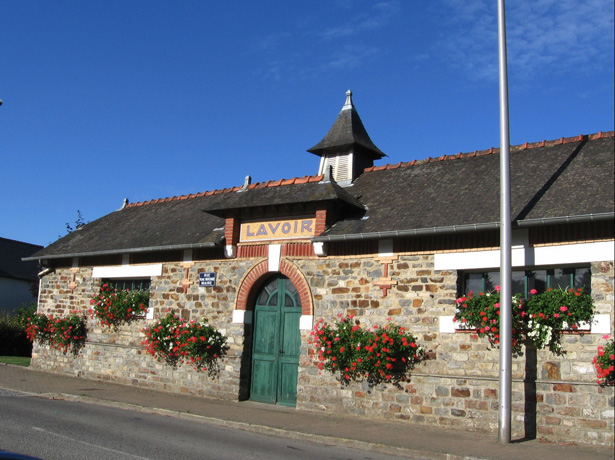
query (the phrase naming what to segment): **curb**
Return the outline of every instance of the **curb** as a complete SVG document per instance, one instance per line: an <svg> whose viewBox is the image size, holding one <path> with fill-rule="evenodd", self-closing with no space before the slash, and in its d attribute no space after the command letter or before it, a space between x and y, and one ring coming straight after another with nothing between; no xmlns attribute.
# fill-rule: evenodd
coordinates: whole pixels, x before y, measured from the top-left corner
<svg viewBox="0 0 615 460"><path fill-rule="evenodd" d="M27 396L42 397L47 399L77 402L153 414L195 421L203 423L209 423L224 427L260 434L323 444L330 444L367 451L384 453L390 455L404 456L414 459L437 460L491 460L486 457L479 457L432 451L421 450L390 446L382 444L337 437L288 430L262 425L235 421L172 410L145 406L71 394L61 393L33 393L10 389L10 390Z"/></svg>

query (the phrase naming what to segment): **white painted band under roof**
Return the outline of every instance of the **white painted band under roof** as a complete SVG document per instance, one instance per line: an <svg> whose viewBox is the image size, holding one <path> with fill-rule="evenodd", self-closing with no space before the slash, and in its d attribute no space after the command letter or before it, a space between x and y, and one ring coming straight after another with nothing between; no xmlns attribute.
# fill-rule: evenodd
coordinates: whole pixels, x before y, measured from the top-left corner
<svg viewBox="0 0 615 460"><path fill-rule="evenodd" d="M137 278L159 276L162 274L162 264L149 264L147 265L133 265L111 266L105 266L93 267L92 278Z"/></svg>
<svg viewBox="0 0 615 460"><path fill-rule="evenodd" d="M613 260L615 251L615 242L611 241L571 244L566 244L551 246L527 247L518 247L512 248L512 267L545 266L587 263ZM434 255L434 270L463 270L494 269L500 266L500 250L491 250L456 252L438 253Z"/></svg>
<svg viewBox="0 0 615 460"><path fill-rule="evenodd" d="M219 246L219 242L208 242L206 243L183 244L159 246L154 246L139 248L131 248L110 250L92 251L54 255L45 255L34 257L22 258L22 261L44 260L61 259L77 257L100 256L107 255L128 254L163 251L180 250L190 249L211 248ZM222 241L223 237L219 240Z"/></svg>

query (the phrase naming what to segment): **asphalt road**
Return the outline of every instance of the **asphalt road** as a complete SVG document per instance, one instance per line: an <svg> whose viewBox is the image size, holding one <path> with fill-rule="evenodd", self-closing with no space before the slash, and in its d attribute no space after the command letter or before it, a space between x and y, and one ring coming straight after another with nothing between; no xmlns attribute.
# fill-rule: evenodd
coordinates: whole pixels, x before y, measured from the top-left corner
<svg viewBox="0 0 615 460"><path fill-rule="evenodd" d="M393 460L402 458L371 452L257 434L201 422L81 403L45 399L0 389L0 450L16 452L33 456L46 460L94 459L98 460L135 459L141 460L202 459L238 460L243 459L282 460L301 459L325 459L346 460L355 459Z"/></svg>

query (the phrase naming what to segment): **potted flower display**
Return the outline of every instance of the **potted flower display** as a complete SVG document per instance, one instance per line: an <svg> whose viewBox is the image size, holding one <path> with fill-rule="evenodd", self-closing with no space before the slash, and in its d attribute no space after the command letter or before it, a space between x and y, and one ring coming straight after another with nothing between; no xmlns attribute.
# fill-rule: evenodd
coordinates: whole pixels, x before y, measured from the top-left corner
<svg viewBox="0 0 615 460"><path fill-rule="evenodd" d="M597 376L597 383L602 386L611 386L615 385L615 340L608 335L601 337L607 340L606 346L600 345L597 350L597 354L593 359L593 363L595 367Z"/></svg>
<svg viewBox="0 0 615 460"><path fill-rule="evenodd" d="M561 344L562 332L580 331L583 325L591 324L594 312L593 299L581 289L548 289L541 293L531 289L529 299L523 299L520 294L515 294L512 299L512 337L513 354L517 356L522 354L521 346L524 340L530 340L537 349L548 349L557 355L565 354ZM493 292L475 294L471 292L457 300L457 309L453 320L460 325L460 329L471 329L481 337L487 337L491 345L498 346L500 341L500 286Z"/></svg>
<svg viewBox="0 0 615 460"><path fill-rule="evenodd" d="M121 324L131 322L135 320L143 318L147 312L149 301L149 292L144 290L118 290L105 283L101 287L99 292L89 301L92 306L92 311L98 322L104 326L118 328Z"/></svg>
<svg viewBox="0 0 615 460"><path fill-rule="evenodd" d="M33 342L35 340L42 344L47 344L52 348L60 350L65 354L70 350L75 354L82 348L85 343L87 333L85 317L76 313L78 312L73 312L67 316L56 316L36 313L27 319L27 324L26 333L29 340Z"/></svg>
<svg viewBox="0 0 615 460"><path fill-rule="evenodd" d="M225 354L227 347L225 337L205 319L201 322L187 321L172 312L168 312L165 316L158 318L154 324L141 330L146 335L143 343L148 353L174 367L181 363L188 363L192 365L198 370L207 370L211 373L215 371L218 360Z"/></svg>
<svg viewBox="0 0 615 460"><path fill-rule="evenodd" d="M350 316L343 317L338 315L339 319L332 324L328 324L322 320L317 321L311 333L310 343L316 348L315 358L319 369L334 373L342 384L347 384L351 381L366 381L372 386L380 383L397 382L404 378L409 370L423 359L423 349L418 345L415 337L410 334L402 327L392 324L388 324L383 327L374 326L370 329L364 329L357 320Z"/></svg>

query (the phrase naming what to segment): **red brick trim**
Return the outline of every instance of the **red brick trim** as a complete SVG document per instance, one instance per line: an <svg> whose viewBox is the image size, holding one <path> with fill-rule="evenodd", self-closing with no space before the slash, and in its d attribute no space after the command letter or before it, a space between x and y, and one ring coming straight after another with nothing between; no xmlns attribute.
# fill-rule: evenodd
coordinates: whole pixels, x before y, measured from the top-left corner
<svg viewBox="0 0 615 460"><path fill-rule="evenodd" d="M225 221L225 235L226 245L231 245L235 246L239 243L240 227L240 223L237 218L233 217L227 217Z"/></svg>
<svg viewBox="0 0 615 460"><path fill-rule="evenodd" d="M259 287L271 272L268 269L268 260L264 260L253 267L244 277L240 284L235 307L236 310L252 310L254 307L255 297ZM313 315L313 302L310 288L308 283L304 276L294 264L286 259L281 259L279 273L287 276L299 292L302 309L302 315Z"/></svg>
<svg viewBox="0 0 615 460"><path fill-rule="evenodd" d="M326 230L327 218L327 209L323 208L316 211L315 218L315 227L314 236L318 236L322 234Z"/></svg>

